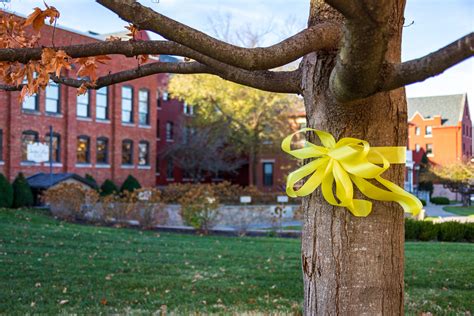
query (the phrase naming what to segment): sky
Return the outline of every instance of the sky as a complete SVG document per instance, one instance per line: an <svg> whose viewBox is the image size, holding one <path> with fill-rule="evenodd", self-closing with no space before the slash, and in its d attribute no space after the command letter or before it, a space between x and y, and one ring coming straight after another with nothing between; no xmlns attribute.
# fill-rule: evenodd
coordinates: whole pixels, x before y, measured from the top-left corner
<svg viewBox="0 0 474 316"><path fill-rule="evenodd" d="M231 16L231 27L237 31L247 27L257 30L265 30L272 26L272 31L266 37L266 46L304 28L308 17L309 0L147 0L139 0L143 4L165 15L207 33L212 33L210 19ZM474 0L407 0L402 48L402 61L420 57L447 45L460 37L474 31ZM46 4L55 6L61 13L59 25L85 32L90 30L100 33L108 33L122 30L125 24L118 16L91 0L46 0ZM426 96L463 93L468 93L471 115L474 115L474 57L449 69L439 76L408 86L407 91L408 97ZM44 7L42 0L8 0L11 2L2 5L13 11L27 16L35 6Z"/></svg>

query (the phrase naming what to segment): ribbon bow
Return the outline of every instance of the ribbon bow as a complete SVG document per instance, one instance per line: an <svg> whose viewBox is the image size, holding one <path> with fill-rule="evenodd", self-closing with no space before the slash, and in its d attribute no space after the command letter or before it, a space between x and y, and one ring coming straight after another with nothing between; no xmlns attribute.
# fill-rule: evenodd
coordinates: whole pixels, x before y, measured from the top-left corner
<svg viewBox="0 0 474 316"><path fill-rule="evenodd" d="M406 147L370 147L367 141L354 138L343 138L336 142L333 136L329 133L309 128L304 128L286 137L282 143L282 150L299 159L315 159L289 174L287 180L286 191L289 197L305 196L310 194L321 185L323 196L328 203L335 206L346 207L355 216L365 217L370 214L372 207L372 202L353 198L353 183L358 188L360 192L369 198L381 201L391 201L398 202L406 212L417 215L422 208L421 202L414 196L395 184L381 177L382 173L390 167L390 163L400 164L405 162ZM318 146L306 140L304 148L291 150L291 141L295 134L313 130L321 141L323 146ZM293 189L296 183L309 175L311 175L298 190ZM384 186L387 190L375 186L365 179L372 179ZM334 181L336 187L334 196L333 187Z"/></svg>

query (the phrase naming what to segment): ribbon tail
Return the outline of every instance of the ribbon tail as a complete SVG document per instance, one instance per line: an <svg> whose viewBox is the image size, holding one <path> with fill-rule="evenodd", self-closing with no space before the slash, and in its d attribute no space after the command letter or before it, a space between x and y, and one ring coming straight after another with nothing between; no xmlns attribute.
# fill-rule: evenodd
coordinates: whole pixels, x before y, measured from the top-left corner
<svg viewBox="0 0 474 316"><path fill-rule="evenodd" d="M368 181L362 178L355 176L351 175L351 179L361 192L366 196L372 199L382 201L391 201L399 203L406 213L411 213L416 216L422 208L421 202L414 196L410 194L395 184L391 182L380 177L376 177L375 179L389 190L385 190L380 188L372 184Z"/></svg>
<svg viewBox="0 0 474 316"><path fill-rule="evenodd" d="M289 174L287 180L286 192L288 196L293 197L304 196L308 195L314 191L320 184L322 180L323 175L325 168L321 168L327 161L327 159L323 158L316 160L312 161ZM295 191L294 187L296 183L312 173L314 173L299 189Z"/></svg>

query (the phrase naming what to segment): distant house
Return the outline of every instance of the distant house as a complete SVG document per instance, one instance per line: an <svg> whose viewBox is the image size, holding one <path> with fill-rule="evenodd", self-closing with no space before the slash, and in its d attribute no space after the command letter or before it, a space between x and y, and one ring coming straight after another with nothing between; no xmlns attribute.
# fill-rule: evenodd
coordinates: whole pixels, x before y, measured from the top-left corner
<svg viewBox="0 0 474 316"><path fill-rule="evenodd" d="M467 94L459 94L457 95L450 95L412 98L408 99L408 148L413 151L413 159L415 163L420 163L424 153L432 164L443 165L454 163L460 161L472 159L472 122L470 117Z"/></svg>

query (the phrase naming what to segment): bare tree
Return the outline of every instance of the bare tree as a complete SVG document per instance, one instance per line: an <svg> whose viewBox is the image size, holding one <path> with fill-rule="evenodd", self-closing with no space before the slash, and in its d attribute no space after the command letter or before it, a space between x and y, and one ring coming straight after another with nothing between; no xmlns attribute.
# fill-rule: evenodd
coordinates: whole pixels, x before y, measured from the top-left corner
<svg viewBox="0 0 474 316"><path fill-rule="evenodd" d="M132 0L96 0L101 4L140 29L157 33L169 41L117 41L52 48L56 51L62 50L73 58L111 54L134 56L145 54L169 54L187 57L195 61L172 64L157 62L98 78L96 82L58 76L53 78L57 82L78 87L84 84L89 88L97 88L161 72L174 73L207 73L217 75L225 79L266 91L301 94L304 99L309 127L327 131L337 138L348 136L368 140L373 146L405 146L407 138L407 115L405 94L403 86L425 80L474 55L474 33L469 34L429 55L402 63L400 59L405 0L311 0L308 27L302 31L274 45L267 47L245 48L223 42L160 14ZM350 314L359 315L403 315L404 271L403 211L396 203L375 202L370 216L363 218L354 217L344 209L329 205L318 190L304 199L304 224L302 240L302 266L304 282L304 311L306 315ZM5 48L0 49L0 60L5 66L9 63L28 63L33 60L40 60L45 48ZM401 184L403 180L403 166L393 166L384 175L388 180ZM296 71L276 71L270 70L305 56ZM21 88L8 83L2 87L10 90Z"/></svg>
<svg viewBox="0 0 474 316"><path fill-rule="evenodd" d="M221 122L217 122L204 126L197 124L184 125L179 139L159 154L159 157L165 159L172 159L185 173L187 178L191 179L197 183L203 181L208 177L217 177L221 174L234 172L247 161L239 156L239 150L233 146L228 134L229 130L227 124Z"/></svg>

